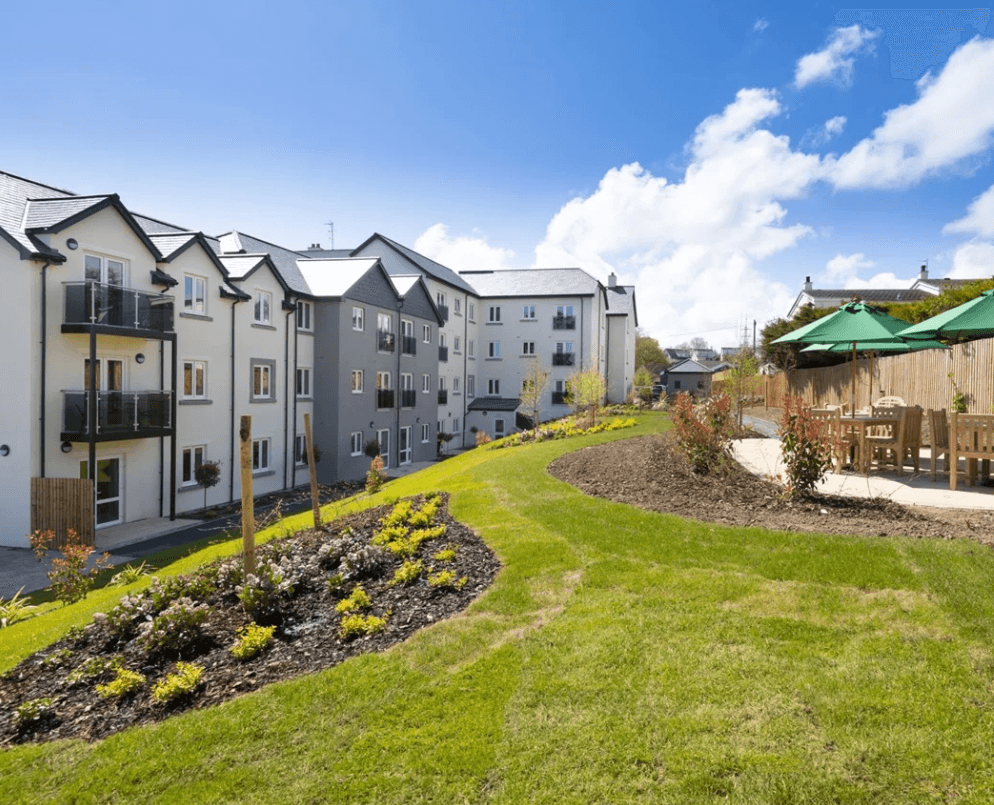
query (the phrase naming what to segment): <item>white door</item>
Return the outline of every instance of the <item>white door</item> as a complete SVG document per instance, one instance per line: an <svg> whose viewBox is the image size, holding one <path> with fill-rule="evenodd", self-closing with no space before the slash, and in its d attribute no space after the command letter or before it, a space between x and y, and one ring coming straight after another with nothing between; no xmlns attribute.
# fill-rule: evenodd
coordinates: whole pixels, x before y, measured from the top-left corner
<svg viewBox="0 0 994 805"><path fill-rule="evenodd" d="M122 462L119 457L97 459L95 480L96 524L100 527L123 522L123 485ZM80 478L88 478L88 461L84 460L80 462Z"/></svg>
<svg viewBox="0 0 994 805"><path fill-rule="evenodd" d="M390 465L390 433L389 429L385 429L377 431L377 440L380 446L381 456L384 463L384 469L388 469Z"/></svg>
<svg viewBox="0 0 994 805"><path fill-rule="evenodd" d="M406 426L399 429L399 464L409 464L412 460L412 426Z"/></svg>

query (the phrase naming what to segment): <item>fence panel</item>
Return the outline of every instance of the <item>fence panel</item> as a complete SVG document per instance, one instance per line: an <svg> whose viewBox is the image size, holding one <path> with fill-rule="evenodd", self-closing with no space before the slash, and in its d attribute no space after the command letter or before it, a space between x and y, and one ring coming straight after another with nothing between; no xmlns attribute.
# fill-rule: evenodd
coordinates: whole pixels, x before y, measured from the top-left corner
<svg viewBox="0 0 994 805"><path fill-rule="evenodd" d="M31 531L52 531L55 535L50 548L63 548L68 529L75 530L85 545L95 546L94 495L92 482L88 479L58 478L31 478Z"/></svg>

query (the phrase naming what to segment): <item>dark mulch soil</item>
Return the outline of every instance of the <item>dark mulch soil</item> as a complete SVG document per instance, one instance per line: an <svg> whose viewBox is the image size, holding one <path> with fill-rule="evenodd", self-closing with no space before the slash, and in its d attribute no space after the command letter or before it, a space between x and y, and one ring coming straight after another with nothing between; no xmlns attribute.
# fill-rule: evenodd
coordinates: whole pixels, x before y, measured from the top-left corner
<svg viewBox="0 0 994 805"><path fill-rule="evenodd" d="M903 506L886 499L820 495L796 501L786 499L782 486L755 476L730 459L724 472L707 475L695 475L670 434L607 443L562 456L549 467L551 474L589 494L644 508L702 521L738 526L754 526L777 530L872 536L900 536L971 539L984 544L994 544L994 511Z"/></svg>
<svg viewBox="0 0 994 805"><path fill-rule="evenodd" d="M142 617L122 639L94 623L80 639L65 638L27 659L0 678L0 746L62 738L99 739L130 726L157 721L181 711L215 705L269 683L328 668L358 654L381 651L433 623L460 612L494 581L500 562L478 536L448 515L446 496L434 522L446 524L446 534L422 543L413 559L422 559L425 570L413 584L388 584L404 560L370 544L381 517L390 512L390 506L351 515L322 528L270 542L258 550L259 565L270 559L281 564L294 582L292 593L281 597L275 610L254 613L256 622L276 626L273 643L253 659L240 662L229 651L238 630L252 621L232 588L222 583L199 599L209 605L209 616L198 637L182 651L147 651L139 634ZM115 678L112 670L86 682L70 684L66 677L94 657L118 657L122 667L143 674L147 681L138 692L118 699L103 699L94 688ZM360 613L387 618L384 632L348 640L338 635L342 617L334 608L359 582L372 600L372 607ZM152 686L174 670L177 659L205 666L201 685L193 695L167 706L152 701ZM52 698L51 714L20 727L16 722L16 708L24 702L44 697ZM427 582L431 566L435 573L450 569L462 585L431 588ZM434 554L451 546L456 557L449 561L433 559ZM361 550L372 551L382 564L356 560ZM328 578L344 572L345 582L336 589L329 589ZM240 558L210 565L239 569ZM67 649L70 653L63 662L57 660Z"/></svg>

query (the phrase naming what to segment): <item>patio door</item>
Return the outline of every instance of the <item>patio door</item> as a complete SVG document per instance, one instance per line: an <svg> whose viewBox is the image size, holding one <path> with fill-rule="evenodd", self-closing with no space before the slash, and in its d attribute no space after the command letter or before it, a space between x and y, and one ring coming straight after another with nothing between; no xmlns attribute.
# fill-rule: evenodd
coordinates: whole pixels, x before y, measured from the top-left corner
<svg viewBox="0 0 994 805"><path fill-rule="evenodd" d="M94 487L95 495L96 526L100 527L123 522L123 487L122 462L119 457L97 459ZM80 478L85 479L89 477L87 460L82 460L80 464Z"/></svg>
<svg viewBox="0 0 994 805"><path fill-rule="evenodd" d="M388 469L390 465L390 430L388 429L377 430L377 440L380 446L380 453L384 463L384 469Z"/></svg>
<svg viewBox="0 0 994 805"><path fill-rule="evenodd" d="M123 426L125 415L124 406L123 383L124 361L120 359L99 358L96 362L96 390L98 394L97 408L98 412L98 422L101 427L107 426L116 427ZM84 377L83 386L85 390L90 391L90 359L84 359Z"/></svg>
<svg viewBox="0 0 994 805"><path fill-rule="evenodd" d="M399 456L398 460L400 465L412 463L412 426L400 427L399 434Z"/></svg>

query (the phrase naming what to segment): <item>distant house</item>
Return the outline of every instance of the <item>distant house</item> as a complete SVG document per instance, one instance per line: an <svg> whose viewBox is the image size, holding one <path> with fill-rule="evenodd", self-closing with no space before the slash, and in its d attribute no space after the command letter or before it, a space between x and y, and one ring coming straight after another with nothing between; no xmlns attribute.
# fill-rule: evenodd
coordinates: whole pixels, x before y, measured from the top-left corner
<svg viewBox="0 0 994 805"><path fill-rule="evenodd" d="M712 368L692 359L688 359L672 364L664 371L661 379L667 395L673 395L685 392L701 397L708 396L711 392Z"/></svg>

